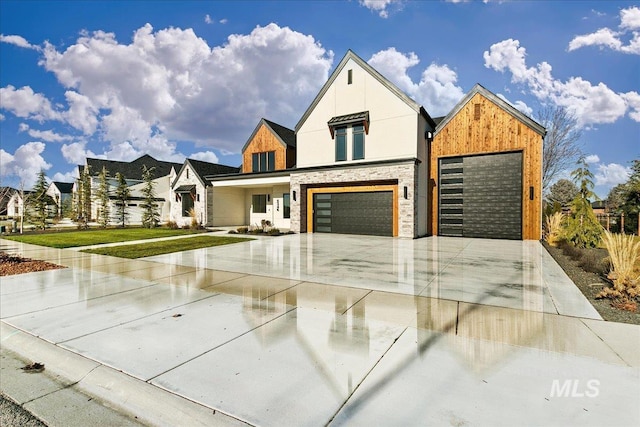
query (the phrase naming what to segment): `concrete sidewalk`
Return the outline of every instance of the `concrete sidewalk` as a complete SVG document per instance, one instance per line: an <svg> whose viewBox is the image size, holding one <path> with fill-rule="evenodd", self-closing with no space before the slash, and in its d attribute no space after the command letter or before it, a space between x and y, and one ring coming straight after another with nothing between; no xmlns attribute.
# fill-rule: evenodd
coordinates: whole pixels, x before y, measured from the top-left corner
<svg viewBox="0 0 640 427"><path fill-rule="evenodd" d="M385 288L386 273L370 274L360 261L356 270L366 278L358 281L341 272L320 283L309 279L331 269L318 269L322 259L339 272L344 253L318 238L294 254L286 241L296 242L296 236L225 246L229 261L237 253L254 254L244 272L212 269L210 252L203 250L182 253L193 260L204 259L207 263L121 259L0 241L3 248L18 251L29 257L61 263L72 268L0 278L0 304L2 355L2 391L52 425L112 424L186 425L250 424L255 425L410 425L421 424L498 425L636 425L640 413L636 398L640 392L640 327L559 314L557 301L572 293L561 281L550 300L529 281L509 292L504 277L529 278L544 286L559 274L544 256L514 264L511 253L503 256L504 265L492 264L493 274L477 293L480 258L500 259L481 242L437 240L438 253L415 249L412 263L396 262L409 259L403 240L387 239L394 254L389 273L412 279ZM352 250L379 265L373 246L383 251L381 240L362 238ZM427 295L424 291L436 283L440 290L453 289L450 276L461 269L464 292ZM424 266L438 266L443 278L418 287ZM46 363L45 372L27 375L18 368L31 361ZM508 301L518 294L518 308L495 305L501 298ZM340 273L349 286L331 284ZM526 268L517 275L508 275L509 268ZM545 310L545 301L551 301L554 310ZM497 271L503 280L491 283ZM418 293L407 292L409 282ZM271 250L269 244L285 238ZM298 261L296 270L288 263Z"/></svg>

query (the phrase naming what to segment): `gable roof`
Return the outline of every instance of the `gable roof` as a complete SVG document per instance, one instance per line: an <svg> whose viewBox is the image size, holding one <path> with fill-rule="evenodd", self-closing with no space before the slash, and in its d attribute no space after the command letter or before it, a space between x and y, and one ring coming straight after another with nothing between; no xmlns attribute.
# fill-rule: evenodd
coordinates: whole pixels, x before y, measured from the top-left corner
<svg viewBox="0 0 640 427"><path fill-rule="evenodd" d="M72 193L73 185L75 184L71 183L53 181L51 184L56 186L62 195L63 194L70 194Z"/></svg>
<svg viewBox="0 0 640 427"><path fill-rule="evenodd" d="M86 158L86 164L90 166L92 176L97 176L102 170L104 166L112 178L119 172L127 179L139 180L143 181L142 172L143 165L149 169L154 167L154 177L157 178L170 174L172 167L177 171L183 164L161 161L157 160L148 154L146 154L130 162L116 161L104 159ZM84 165L79 165L79 172L82 173L84 169Z"/></svg>
<svg viewBox="0 0 640 427"><path fill-rule="evenodd" d="M423 107L411 98L394 84L372 67L365 61L349 49L338 65L336 67L327 81L323 86L311 104L304 113L296 125L294 130L297 132L336 79L338 75L345 66L349 60L352 60L377 80L385 87L403 101L415 111L424 117L432 128L435 129L436 124Z"/></svg>
<svg viewBox="0 0 640 427"><path fill-rule="evenodd" d="M183 172L185 168L189 165L200 181L203 186L206 186L206 181L203 176L211 176L231 174L239 173L241 168L202 161L193 159L186 159L184 163L179 170L173 183L172 186L173 187Z"/></svg>
<svg viewBox="0 0 640 427"><path fill-rule="evenodd" d="M254 138L262 125L264 125L269 128L283 146L295 148L296 146L296 137L294 131L276 123L268 120L262 117L261 119L242 149L243 153Z"/></svg>
<svg viewBox="0 0 640 427"><path fill-rule="evenodd" d="M437 133L447 125L451 120L476 94L480 94L498 106L518 120L544 137L546 133L546 129L540 124L526 115L504 100L477 83L458 103L438 124L435 133Z"/></svg>

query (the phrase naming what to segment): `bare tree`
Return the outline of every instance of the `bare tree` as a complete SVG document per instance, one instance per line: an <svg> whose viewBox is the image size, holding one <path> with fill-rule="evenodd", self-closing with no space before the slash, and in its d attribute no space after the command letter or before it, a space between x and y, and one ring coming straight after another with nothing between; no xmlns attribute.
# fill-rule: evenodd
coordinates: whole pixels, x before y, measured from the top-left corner
<svg viewBox="0 0 640 427"><path fill-rule="evenodd" d="M544 140L543 159L543 190L546 190L549 186L561 172L568 169L575 164L577 159L581 158L582 152L579 143L582 133L578 126L576 117L565 108L560 106L548 106L541 108L537 115L537 120L548 130Z"/></svg>

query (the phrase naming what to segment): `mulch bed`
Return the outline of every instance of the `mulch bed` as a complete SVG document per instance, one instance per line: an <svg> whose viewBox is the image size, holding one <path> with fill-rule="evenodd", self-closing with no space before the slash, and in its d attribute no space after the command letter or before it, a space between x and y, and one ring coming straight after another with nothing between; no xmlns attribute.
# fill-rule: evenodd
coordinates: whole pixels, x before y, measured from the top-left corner
<svg viewBox="0 0 640 427"><path fill-rule="evenodd" d="M6 276L31 272L65 268L66 267L43 261L31 259L9 254L5 252L0 252L0 276Z"/></svg>
<svg viewBox="0 0 640 427"><path fill-rule="evenodd" d="M560 266L576 285L598 312L604 320L625 323L640 324L640 312L637 310L633 312L615 308L611 299L595 299L596 295L605 287L610 285L606 278L599 274L588 272L579 266L579 262L564 254L560 248L552 247L543 241L543 245ZM599 258L607 258L608 252L604 249L588 249L594 252Z"/></svg>

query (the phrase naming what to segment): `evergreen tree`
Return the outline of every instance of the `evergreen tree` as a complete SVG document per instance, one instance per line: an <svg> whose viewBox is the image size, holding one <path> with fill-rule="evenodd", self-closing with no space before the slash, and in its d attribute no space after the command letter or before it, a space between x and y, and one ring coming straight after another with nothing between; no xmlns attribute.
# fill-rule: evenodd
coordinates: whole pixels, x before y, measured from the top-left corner
<svg viewBox="0 0 640 427"><path fill-rule="evenodd" d="M74 196L74 214L75 220L80 228L87 228L91 217L91 183L90 166L86 165L76 181L76 193Z"/></svg>
<svg viewBox="0 0 640 427"><path fill-rule="evenodd" d="M561 207L565 208L570 206L574 198L578 194L579 190L575 184L571 181L566 179L560 179L550 187L548 196L547 197L548 201L552 204L556 202L560 204Z"/></svg>
<svg viewBox="0 0 640 427"><path fill-rule="evenodd" d="M104 228L108 226L110 218L110 214L109 193L110 189L109 178L109 173L104 166L98 177L99 182L98 187L96 194L98 200L100 204L101 209L97 219L100 226Z"/></svg>
<svg viewBox="0 0 640 427"><path fill-rule="evenodd" d="M625 215L625 232L633 234L634 233L638 233L638 224L640 212L640 160L637 159L632 161L632 172L625 186L624 202L622 206L622 211Z"/></svg>
<svg viewBox="0 0 640 427"><path fill-rule="evenodd" d="M41 169L37 176L37 179L31 194L28 198L28 210L30 213L31 221L37 228L44 229L46 228L46 222L48 215L48 201L49 199L46 193L48 185L44 171Z"/></svg>
<svg viewBox="0 0 640 427"><path fill-rule="evenodd" d="M141 204L142 211L142 223L145 228L154 228L158 226L160 221L160 215L158 211L158 208L155 202L155 185L153 172L154 168L148 168L143 164L143 176L144 186L142 190L143 200Z"/></svg>
<svg viewBox="0 0 640 427"><path fill-rule="evenodd" d="M578 166L571 174L572 178L579 188L579 192L573 200L571 208L571 213L567 222L567 229L566 234L568 239L573 242L576 247L596 247L599 243L602 231L602 227L599 223L593 211L590 199L594 200L598 198L593 191L594 184L593 182L594 176L590 171L584 157L577 162Z"/></svg>
<svg viewBox="0 0 640 427"><path fill-rule="evenodd" d="M128 211L127 202L130 196L130 190L123 175L119 171L115 176L117 183L115 191L115 202L116 216L117 220L121 227L125 227L129 215Z"/></svg>

